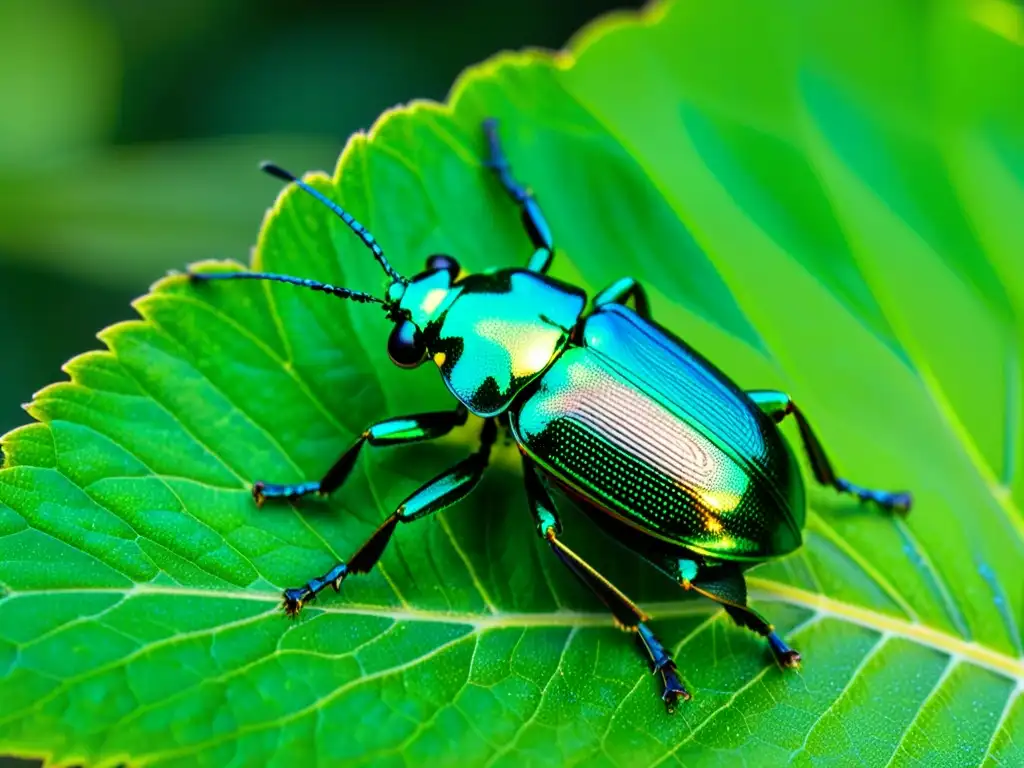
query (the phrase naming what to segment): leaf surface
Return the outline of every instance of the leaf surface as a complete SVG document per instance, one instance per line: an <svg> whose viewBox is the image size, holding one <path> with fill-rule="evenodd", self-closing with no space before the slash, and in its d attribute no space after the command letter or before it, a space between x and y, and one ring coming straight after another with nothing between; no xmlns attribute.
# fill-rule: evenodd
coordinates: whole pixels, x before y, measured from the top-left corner
<svg viewBox="0 0 1024 768"><path fill-rule="evenodd" d="M349 483L328 502L254 508L249 483L314 479L373 420L451 404L434 370L400 372L386 361L386 322L378 313L282 285L238 283L191 286L180 276L164 279L134 305L142 318L102 332L107 349L69 362L69 380L38 392L29 409L36 422L5 437L0 502L0 750L92 765L357 764L1018 765L1024 762L1024 415L1021 356L1024 321L1024 116L1015 85L1024 79L1022 11L1013 4L728 2L669 2L594 24L563 53L504 55L463 75L446 106L420 103L385 114L368 136L353 136L333 176L313 180L369 226L401 272L414 273L431 252L454 253L469 270L525 261L530 251L514 210L482 166L481 119L497 115L517 175L534 187L557 236L555 275L596 291L627 273L645 282L657 320L686 338L745 387L788 390L809 415L842 473L860 483L915 492L916 510L903 522L813 487L804 549L751 573L753 601L805 655L799 673L783 673L771 663L760 640L629 557L568 509L565 539L651 612L696 697L669 718L637 650L536 538L525 507L514 446L502 444L482 485L464 504L398 531L379 568L286 622L277 608L280 593L346 557L414 487L467 454L480 422L436 443L364 454ZM289 189L267 215L252 266L376 291L381 273L347 230L309 199Z"/></svg>

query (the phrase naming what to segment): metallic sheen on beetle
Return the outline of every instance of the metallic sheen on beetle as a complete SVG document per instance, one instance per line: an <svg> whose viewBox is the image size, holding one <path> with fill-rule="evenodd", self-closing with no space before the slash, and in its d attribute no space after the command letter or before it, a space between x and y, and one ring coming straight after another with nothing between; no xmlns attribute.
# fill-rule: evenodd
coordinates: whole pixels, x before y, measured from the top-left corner
<svg viewBox="0 0 1024 768"><path fill-rule="evenodd" d="M527 505L538 533L554 555L606 605L615 623L632 634L660 683L661 695L669 711L690 697L674 659L653 631L642 609L567 545L552 491L557 489L605 531L678 584L722 605L735 623L762 635L780 667L797 667L801 658L748 603L744 571L759 563L791 553L801 545L806 513L804 480L796 458L778 425L789 416L796 423L815 481L889 511L908 512L912 503L910 493L872 490L839 478L805 415L785 393L769 390L744 391L699 353L654 320L642 284L625 276L589 300L581 289L547 275L555 250L550 228L532 192L516 180L499 141L496 120L484 121L485 162L519 211L534 251L525 265L464 274L453 257L438 253L427 258L425 269L411 278L399 275L367 229L326 195L273 164L263 170L302 189L329 208L369 249L389 280L382 297L297 277L267 273L215 271L189 272L195 282L246 279L282 282L381 307L394 325L386 349L397 366L410 369L431 360L455 401L451 410L390 418L368 426L320 480L295 484L254 482L255 502L332 493L346 481L363 446L393 446L438 438L466 423L470 413L482 420L478 447L468 456L409 495L350 558L302 586L284 590L284 610L293 617L330 585L336 592L349 575L368 572L380 559L397 527L442 510L467 496L483 475L499 430L510 432L521 452Z"/></svg>

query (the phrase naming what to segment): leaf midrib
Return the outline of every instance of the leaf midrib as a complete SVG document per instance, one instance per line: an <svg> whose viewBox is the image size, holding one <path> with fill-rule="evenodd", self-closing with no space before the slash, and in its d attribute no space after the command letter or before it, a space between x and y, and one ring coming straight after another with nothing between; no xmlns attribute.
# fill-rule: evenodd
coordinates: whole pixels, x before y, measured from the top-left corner
<svg viewBox="0 0 1024 768"><path fill-rule="evenodd" d="M832 618L915 643L947 655L953 660L967 662L1014 681L1024 690L1024 658L1016 658L973 641L968 641L922 623L909 621L770 580L750 576L751 598L784 603L813 610L820 618ZM613 626L607 613L563 610L543 613L511 612L485 613L452 613L365 604L319 605L314 610L329 613L383 618L395 621L428 622L470 625L475 632L514 627L569 627L604 628ZM280 602L280 594L261 591L232 591L138 584L131 587L51 590L11 590L6 597L66 594L119 594L126 597L144 595L172 595L184 597L241 600L269 603ZM713 604L684 601L645 604L654 619L667 619L714 613L717 609Z"/></svg>

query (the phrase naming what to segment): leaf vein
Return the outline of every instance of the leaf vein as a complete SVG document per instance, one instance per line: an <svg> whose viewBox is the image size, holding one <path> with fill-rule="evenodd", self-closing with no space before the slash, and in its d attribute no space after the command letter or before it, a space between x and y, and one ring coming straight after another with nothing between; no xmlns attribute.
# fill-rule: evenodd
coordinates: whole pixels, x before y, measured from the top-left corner
<svg viewBox="0 0 1024 768"><path fill-rule="evenodd" d="M928 707L934 697L938 694L962 659L952 654L945 668L928 694L919 706L917 711L902 733L894 748L891 756L885 767L890 768L894 763L901 750L905 750L904 743L915 727L921 715Z"/></svg>
<svg viewBox="0 0 1024 768"><path fill-rule="evenodd" d="M663 763L670 758L675 756L678 751L685 745L693 741L699 733L709 726L720 713L732 707L738 698L746 691L761 681L767 672L778 667L773 663L763 666L761 671L730 695L725 702L708 714L702 723L691 730L687 737L680 741L662 757L652 764L652 768ZM814 614L788 633L792 637L797 637L804 631L818 622L820 618L819 614Z"/></svg>

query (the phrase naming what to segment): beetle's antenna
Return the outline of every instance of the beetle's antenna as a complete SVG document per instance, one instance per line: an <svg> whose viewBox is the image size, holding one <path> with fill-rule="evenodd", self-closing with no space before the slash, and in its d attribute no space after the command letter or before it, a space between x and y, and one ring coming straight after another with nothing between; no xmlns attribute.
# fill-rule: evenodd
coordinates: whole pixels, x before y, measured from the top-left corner
<svg viewBox="0 0 1024 768"><path fill-rule="evenodd" d="M189 278L196 280L217 280L240 279L264 280L281 282L308 288L341 298L349 299L362 303L375 303L385 305L384 301L369 294L308 279L272 273L248 272L196 272L188 271Z"/></svg>
<svg viewBox="0 0 1024 768"><path fill-rule="evenodd" d="M260 169L275 177L295 184L328 207L356 234L371 251L386 273L393 281L405 281L390 264L372 234L360 223L339 205L291 173L270 162L263 162Z"/></svg>

